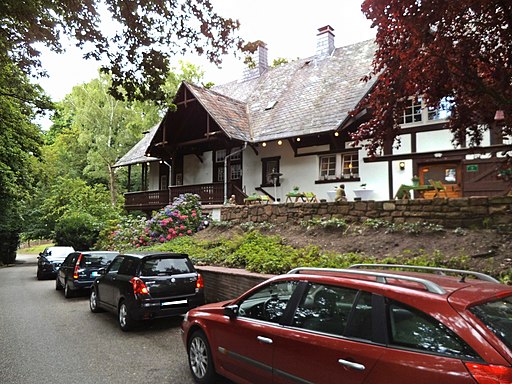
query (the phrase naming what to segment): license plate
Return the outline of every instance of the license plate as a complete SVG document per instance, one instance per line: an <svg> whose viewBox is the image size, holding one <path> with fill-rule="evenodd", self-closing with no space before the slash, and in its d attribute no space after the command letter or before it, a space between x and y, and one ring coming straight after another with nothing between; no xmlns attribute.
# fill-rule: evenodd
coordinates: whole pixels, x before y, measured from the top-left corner
<svg viewBox="0 0 512 384"><path fill-rule="evenodd" d="M169 306L178 305L187 304L187 300L186 299L184 300L171 301L163 302L160 304L163 306Z"/></svg>

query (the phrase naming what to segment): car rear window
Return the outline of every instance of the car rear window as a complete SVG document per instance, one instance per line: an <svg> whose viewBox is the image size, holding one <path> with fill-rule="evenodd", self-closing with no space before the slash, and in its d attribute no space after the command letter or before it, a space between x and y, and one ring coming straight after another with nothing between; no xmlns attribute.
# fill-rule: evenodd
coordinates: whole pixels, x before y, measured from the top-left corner
<svg viewBox="0 0 512 384"><path fill-rule="evenodd" d="M80 264L81 267L103 267L108 265L117 255L116 253L96 253L92 254L83 254Z"/></svg>
<svg viewBox="0 0 512 384"><path fill-rule="evenodd" d="M192 272L193 268L191 262L186 258L152 258L144 261L141 270L141 275L144 276L172 275L177 274L183 274Z"/></svg>
<svg viewBox="0 0 512 384"><path fill-rule="evenodd" d="M470 311L476 316L499 338L512 350L512 296L509 296L472 307Z"/></svg>

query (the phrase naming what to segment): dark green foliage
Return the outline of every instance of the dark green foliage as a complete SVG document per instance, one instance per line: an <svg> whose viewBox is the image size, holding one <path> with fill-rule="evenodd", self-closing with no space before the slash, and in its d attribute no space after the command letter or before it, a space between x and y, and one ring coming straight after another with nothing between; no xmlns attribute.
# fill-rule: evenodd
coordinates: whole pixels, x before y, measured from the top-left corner
<svg viewBox="0 0 512 384"><path fill-rule="evenodd" d="M72 246L77 250L90 250L96 242L98 238L99 232L98 226L93 217L87 213L81 213L75 212L64 216L59 220L57 221L55 229L55 239L56 245L68 246Z"/></svg>

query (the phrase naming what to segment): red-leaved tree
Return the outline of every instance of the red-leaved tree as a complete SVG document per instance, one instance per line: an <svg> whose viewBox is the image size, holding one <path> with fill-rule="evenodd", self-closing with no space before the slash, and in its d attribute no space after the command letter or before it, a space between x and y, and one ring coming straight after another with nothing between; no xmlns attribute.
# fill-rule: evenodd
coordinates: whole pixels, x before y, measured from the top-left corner
<svg viewBox="0 0 512 384"><path fill-rule="evenodd" d="M377 49L372 72L367 78L378 76L378 80L371 92L361 104L361 108L369 106L372 112L371 120L361 125L353 137L358 141L369 140L368 149L371 155L377 153L386 140L395 140L400 131L398 123L410 95L421 97L428 106L437 107L443 98L452 98L451 117L448 125L454 135L454 142L459 143L466 137L470 137L470 142L477 145L481 142L484 124L498 124L505 135L512 135L512 5L509 0L475 0L457 1L435 0L364 0L361 9L377 30L376 39ZM496 110L504 111L505 120L495 121Z"/></svg>

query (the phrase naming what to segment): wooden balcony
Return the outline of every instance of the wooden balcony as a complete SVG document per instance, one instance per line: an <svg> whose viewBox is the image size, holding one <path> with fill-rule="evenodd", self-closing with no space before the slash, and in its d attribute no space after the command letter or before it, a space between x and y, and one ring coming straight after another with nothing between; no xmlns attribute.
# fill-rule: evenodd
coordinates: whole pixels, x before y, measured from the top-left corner
<svg viewBox="0 0 512 384"><path fill-rule="evenodd" d="M208 184L202 184L183 186L174 186L164 190L147 191L137 192L130 192L125 194L125 208L128 210L140 210L145 212L149 212L160 209L169 204L177 197L181 194L189 193L198 194L203 205L208 205L223 204L224 200L224 183L210 183Z"/></svg>

